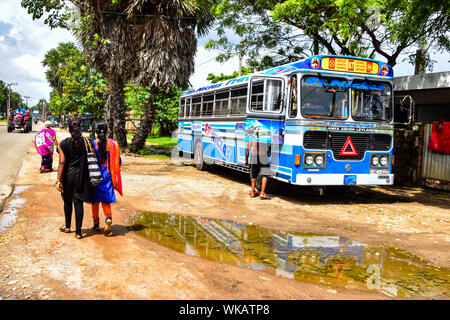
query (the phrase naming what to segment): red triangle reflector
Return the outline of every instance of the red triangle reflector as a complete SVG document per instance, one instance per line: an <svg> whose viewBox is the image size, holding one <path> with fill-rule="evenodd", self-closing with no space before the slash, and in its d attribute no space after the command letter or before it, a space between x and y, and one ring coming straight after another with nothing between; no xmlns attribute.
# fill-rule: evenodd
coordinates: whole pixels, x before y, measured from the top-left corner
<svg viewBox="0 0 450 320"><path fill-rule="evenodd" d="M350 136L349 135L340 153L341 156L357 156L358 154L355 147L354 146ZM349 151L347 151L348 146L349 147L349 145L351 150Z"/></svg>

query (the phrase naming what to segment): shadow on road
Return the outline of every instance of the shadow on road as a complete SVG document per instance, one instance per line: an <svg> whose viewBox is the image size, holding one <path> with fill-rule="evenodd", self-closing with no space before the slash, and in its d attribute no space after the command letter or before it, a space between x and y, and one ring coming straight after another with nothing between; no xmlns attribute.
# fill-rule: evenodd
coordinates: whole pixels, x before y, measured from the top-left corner
<svg viewBox="0 0 450 320"><path fill-rule="evenodd" d="M109 237L113 237L124 236L128 233L132 231L138 231L140 230L135 230L129 226L122 225L118 224L113 224L111 227L112 232L112 236ZM101 230L97 232L90 228L83 228L82 231L83 238L88 238L94 236L104 236L103 233L103 228L101 228Z"/></svg>
<svg viewBox="0 0 450 320"><path fill-rule="evenodd" d="M382 204L405 203L416 202L425 205L437 206L446 209L450 209L450 193L431 189L415 188L395 186L351 186L353 187L341 186L324 188L322 196L318 191L318 187L309 187L293 185L287 183L279 182L276 190L271 194L287 201L314 204ZM213 166L207 171L213 174L229 180L250 186L249 175L235 170L219 166Z"/></svg>

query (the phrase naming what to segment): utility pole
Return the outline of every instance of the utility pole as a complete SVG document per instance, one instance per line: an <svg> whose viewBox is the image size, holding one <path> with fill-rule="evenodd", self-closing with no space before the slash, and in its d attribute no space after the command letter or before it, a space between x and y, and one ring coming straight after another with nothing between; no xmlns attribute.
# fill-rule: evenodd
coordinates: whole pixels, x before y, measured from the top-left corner
<svg viewBox="0 0 450 320"><path fill-rule="evenodd" d="M41 103L43 112L42 117L43 115L42 121L45 121L46 119L46 111L45 109L46 105L44 105L43 101L44 103L43 99L41 99Z"/></svg>
<svg viewBox="0 0 450 320"><path fill-rule="evenodd" d="M241 41L239 46L238 63L238 77L241 77L242 63L242 41Z"/></svg>
<svg viewBox="0 0 450 320"><path fill-rule="evenodd" d="M6 85L8 88L8 102L7 115L8 117L10 113L11 103L10 99L11 93L11 86L17 86L18 84L19 83L11 82L10 83L6 83Z"/></svg>
<svg viewBox="0 0 450 320"><path fill-rule="evenodd" d="M25 100L26 98L26 104L28 110L29 108L28 103L28 99L31 97L27 96L24 96Z"/></svg>

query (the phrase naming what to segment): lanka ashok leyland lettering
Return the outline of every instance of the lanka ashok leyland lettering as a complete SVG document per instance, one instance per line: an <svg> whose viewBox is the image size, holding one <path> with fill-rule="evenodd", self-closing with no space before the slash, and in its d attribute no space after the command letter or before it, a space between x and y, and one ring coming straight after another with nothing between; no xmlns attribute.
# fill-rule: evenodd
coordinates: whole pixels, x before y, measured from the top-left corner
<svg viewBox="0 0 450 320"><path fill-rule="evenodd" d="M392 185L395 177L392 173L393 153L393 91L392 87L393 73L392 67L380 61L355 57L324 55L319 55L282 66L215 84L183 92L180 99L178 146L180 156L189 160L193 159L197 168L204 171L209 165L220 165L244 172L250 171L244 166L247 141L257 141L270 144L272 152L270 158L272 179L299 185L324 186L365 185Z"/></svg>

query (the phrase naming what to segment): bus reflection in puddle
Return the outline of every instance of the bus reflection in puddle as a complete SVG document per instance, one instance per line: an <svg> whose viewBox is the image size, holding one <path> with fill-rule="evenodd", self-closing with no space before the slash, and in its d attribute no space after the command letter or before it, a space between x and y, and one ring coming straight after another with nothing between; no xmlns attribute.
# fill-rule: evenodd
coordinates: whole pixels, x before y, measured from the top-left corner
<svg viewBox="0 0 450 320"><path fill-rule="evenodd" d="M135 226L140 226L144 228L134 228L139 235L159 244L190 256L195 256L214 261L266 272L279 276L302 281L363 290L377 291L392 297L448 298L450 293L450 273L448 269L431 266L422 259L399 249L387 246L370 247L364 244L341 236L275 231L252 225L246 225L230 221L196 217L150 213L141 213L133 216L130 220Z"/></svg>

